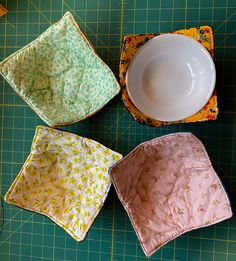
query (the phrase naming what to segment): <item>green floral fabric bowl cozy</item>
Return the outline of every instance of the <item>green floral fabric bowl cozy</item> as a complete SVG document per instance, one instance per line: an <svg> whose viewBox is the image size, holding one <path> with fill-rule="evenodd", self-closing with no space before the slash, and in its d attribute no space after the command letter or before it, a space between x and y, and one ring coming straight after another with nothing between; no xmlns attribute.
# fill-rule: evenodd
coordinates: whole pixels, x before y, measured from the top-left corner
<svg viewBox="0 0 236 261"><path fill-rule="evenodd" d="M0 63L0 72L12 87L37 114L50 126L56 126L67 125L84 119L95 113L108 103L115 95L119 93L120 87L115 77L110 69L97 55L94 49L80 29L73 17L68 11L59 21L51 26L35 40L26 46L11 55Z"/></svg>

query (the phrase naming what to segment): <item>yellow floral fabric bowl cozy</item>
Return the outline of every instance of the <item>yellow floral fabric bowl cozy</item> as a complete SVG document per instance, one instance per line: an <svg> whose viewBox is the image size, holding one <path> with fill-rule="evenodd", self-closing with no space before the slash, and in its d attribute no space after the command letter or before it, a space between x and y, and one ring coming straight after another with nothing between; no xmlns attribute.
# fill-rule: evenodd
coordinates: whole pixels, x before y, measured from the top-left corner
<svg viewBox="0 0 236 261"><path fill-rule="evenodd" d="M123 40L120 61L120 78L122 99L126 107L136 121L140 123L145 124L156 127L166 125L181 123L197 122L201 121L216 120L219 112L217 102L217 94L215 89L207 104L197 113L181 121L175 122L165 122L154 119L149 117L138 110L132 102L128 94L126 86L126 76L127 70L132 58L135 54L146 42L155 37L158 37L159 34L144 34L140 35L129 35L125 36ZM180 30L173 33L185 35L192 38L200 42L210 53L213 58L214 54L214 40L212 28L209 26L202 26L200 27Z"/></svg>
<svg viewBox="0 0 236 261"><path fill-rule="evenodd" d="M6 194L4 199L7 203L16 205L25 209L39 213L49 217L60 226L64 228L72 237L79 241L83 240L86 234L100 210L107 196L111 183L108 173L109 168L119 161L123 156L115 152L95 141L73 134L41 126L38 126L34 137L30 154L24 164L17 177Z"/></svg>

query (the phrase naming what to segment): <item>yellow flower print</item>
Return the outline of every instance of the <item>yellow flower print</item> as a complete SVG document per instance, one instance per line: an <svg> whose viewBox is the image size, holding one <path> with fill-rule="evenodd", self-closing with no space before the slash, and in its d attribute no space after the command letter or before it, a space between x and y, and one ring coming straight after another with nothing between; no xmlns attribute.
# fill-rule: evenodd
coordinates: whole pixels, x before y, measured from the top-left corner
<svg viewBox="0 0 236 261"><path fill-rule="evenodd" d="M57 167L57 172L58 174L62 174L63 173L63 169L61 167Z"/></svg>
<svg viewBox="0 0 236 261"><path fill-rule="evenodd" d="M77 187L77 189L81 190L83 187L81 184L78 184Z"/></svg>
<svg viewBox="0 0 236 261"><path fill-rule="evenodd" d="M25 169L29 172L31 172L32 167L30 166L32 165L26 165Z"/></svg>
<svg viewBox="0 0 236 261"><path fill-rule="evenodd" d="M72 151L73 155L77 156L79 153L80 152L76 149L75 149L73 150Z"/></svg>
<svg viewBox="0 0 236 261"><path fill-rule="evenodd" d="M40 193L40 190L34 190L32 194L33 197L37 197Z"/></svg>
<svg viewBox="0 0 236 261"><path fill-rule="evenodd" d="M109 149L105 149L104 151L104 155L107 156L111 155L110 154L110 150Z"/></svg>
<svg viewBox="0 0 236 261"><path fill-rule="evenodd" d="M74 167L74 172L75 174L79 174L80 172L80 168L76 167L75 169Z"/></svg>
<svg viewBox="0 0 236 261"><path fill-rule="evenodd" d="M87 171L92 167L91 164L85 164L83 165L84 171Z"/></svg>
<svg viewBox="0 0 236 261"><path fill-rule="evenodd" d="M70 208L65 208L64 213L64 214L68 214L70 212Z"/></svg>
<svg viewBox="0 0 236 261"><path fill-rule="evenodd" d="M61 153L63 150L61 146L56 146L57 148L57 153Z"/></svg>
<svg viewBox="0 0 236 261"><path fill-rule="evenodd" d="M87 149L89 149L89 147L86 143L82 143L82 148Z"/></svg>
<svg viewBox="0 0 236 261"><path fill-rule="evenodd" d="M84 223L83 222L80 226L80 228L82 232L86 231L87 225Z"/></svg>
<svg viewBox="0 0 236 261"><path fill-rule="evenodd" d="M82 210L78 207L76 207L76 211L78 215L81 211Z"/></svg>
<svg viewBox="0 0 236 261"><path fill-rule="evenodd" d="M40 202L37 198L36 200L33 201L33 204L35 207L39 206Z"/></svg>
<svg viewBox="0 0 236 261"><path fill-rule="evenodd" d="M20 187L16 187L15 190L17 194L21 193L21 188Z"/></svg>
<svg viewBox="0 0 236 261"><path fill-rule="evenodd" d="M83 213L84 217L89 217L90 216L90 212L86 211Z"/></svg>
<svg viewBox="0 0 236 261"><path fill-rule="evenodd" d="M80 208L81 204L82 203L77 201L75 204L75 210L78 212L76 213L80 213L81 209Z"/></svg>
<svg viewBox="0 0 236 261"><path fill-rule="evenodd" d="M98 179L102 179L103 176L102 173L99 173L98 175Z"/></svg>
<svg viewBox="0 0 236 261"><path fill-rule="evenodd" d="M72 147L72 144L70 143L63 143L63 146L70 148Z"/></svg>
<svg viewBox="0 0 236 261"><path fill-rule="evenodd" d="M41 165L45 163L45 159L42 157L40 157L37 161L38 164Z"/></svg>
<svg viewBox="0 0 236 261"><path fill-rule="evenodd" d="M65 173L65 175L66 177L70 177L71 175L71 171L69 171Z"/></svg>
<svg viewBox="0 0 236 261"><path fill-rule="evenodd" d="M56 144L53 145L57 148L57 152L60 147L61 149L61 145L56 143Z"/></svg>
<svg viewBox="0 0 236 261"><path fill-rule="evenodd" d="M100 201L103 197L104 196L98 194L95 196L95 200L96 200Z"/></svg>
<svg viewBox="0 0 236 261"><path fill-rule="evenodd" d="M75 240L80 241L81 241L81 238L80 237L75 235L74 238Z"/></svg>
<svg viewBox="0 0 236 261"><path fill-rule="evenodd" d="M100 203L94 200L93 203L94 207L100 206L99 205Z"/></svg>
<svg viewBox="0 0 236 261"><path fill-rule="evenodd" d="M67 179L63 178L61 179L60 180L61 184L64 185L66 183Z"/></svg>
<svg viewBox="0 0 236 261"><path fill-rule="evenodd" d="M82 177L82 181L83 183L87 183L88 179L87 177L83 176Z"/></svg>
<svg viewBox="0 0 236 261"><path fill-rule="evenodd" d="M26 159L25 164L27 168L28 165L29 167L32 161L31 159Z"/></svg>
<svg viewBox="0 0 236 261"><path fill-rule="evenodd" d="M74 227L79 226L79 221L77 220L73 223L73 226L76 226Z"/></svg>
<svg viewBox="0 0 236 261"><path fill-rule="evenodd" d="M45 193L51 194L53 192L52 188L47 188L43 191L45 191Z"/></svg>
<svg viewBox="0 0 236 261"><path fill-rule="evenodd" d="M47 208L48 207L44 206L41 208L41 212L46 212L47 210Z"/></svg>
<svg viewBox="0 0 236 261"><path fill-rule="evenodd" d="M91 194L91 189L90 188L86 188L85 192L88 194Z"/></svg>
<svg viewBox="0 0 236 261"><path fill-rule="evenodd" d="M105 165L108 165L108 159L105 158L103 161Z"/></svg>
<svg viewBox="0 0 236 261"><path fill-rule="evenodd" d="M70 162L69 163L68 162L66 166L68 170L72 170L72 163Z"/></svg>
<svg viewBox="0 0 236 261"><path fill-rule="evenodd" d="M43 203L46 203L48 201L48 197L47 196L43 196L42 199Z"/></svg>
<svg viewBox="0 0 236 261"><path fill-rule="evenodd" d="M50 166L52 167L48 168L48 172L47 170L48 174L52 174L54 171L54 166Z"/></svg>
<svg viewBox="0 0 236 261"><path fill-rule="evenodd" d="M73 197L75 196L75 193L72 189L69 193L70 196Z"/></svg>
<svg viewBox="0 0 236 261"><path fill-rule="evenodd" d="M28 185L26 185L25 188L26 191L28 191L32 188Z"/></svg>
<svg viewBox="0 0 236 261"><path fill-rule="evenodd" d="M41 149L42 148L42 144L39 144L35 146L37 150L38 149Z"/></svg>
<svg viewBox="0 0 236 261"><path fill-rule="evenodd" d="M57 178L55 177L50 177L50 182L53 183L57 181Z"/></svg>
<svg viewBox="0 0 236 261"><path fill-rule="evenodd" d="M72 142L72 140L70 136L68 134L66 138L67 141Z"/></svg>
<svg viewBox="0 0 236 261"><path fill-rule="evenodd" d="M74 141L72 142L71 143L73 147L77 147L78 143L77 145L77 142Z"/></svg>
<svg viewBox="0 0 236 261"><path fill-rule="evenodd" d="M61 185L57 185L59 184L55 185L55 187L57 190L61 190L61 188L62 190Z"/></svg>
<svg viewBox="0 0 236 261"><path fill-rule="evenodd" d="M97 187L99 186L95 185L93 188L93 194L97 195L96 194L97 192Z"/></svg>
<svg viewBox="0 0 236 261"><path fill-rule="evenodd" d="M52 134L56 133L55 132L55 130L51 128L47 130L49 131L48 132ZM43 128L42 129L43 131Z"/></svg>
<svg viewBox="0 0 236 261"><path fill-rule="evenodd" d="M91 149L87 151L87 155L92 155L92 150Z"/></svg>
<svg viewBox="0 0 236 261"><path fill-rule="evenodd" d="M82 160L78 157L76 157L73 159L74 163L80 163L81 161Z"/></svg>
<svg viewBox="0 0 236 261"><path fill-rule="evenodd" d="M64 158L68 158L70 155L67 154L69 153L64 152L63 155Z"/></svg>
<svg viewBox="0 0 236 261"><path fill-rule="evenodd" d="M33 185L38 185L39 184L39 180L37 179L35 179L33 183Z"/></svg>
<svg viewBox="0 0 236 261"><path fill-rule="evenodd" d="M37 174L36 170L33 170L31 173L32 176L36 176Z"/></svg>
<svg viewBox="0 0 236 261"><path fill-rule="evenodd" d="M60 217L59 220L62 224L65 220L65 218L64 217Z"/></svg>
<svg viewBox="0 0 236 261"><path fill-rule="evenodd" d="M91 171L89 174L91 179L93 179L95 176Z"/></svg>
<svg viewBox="0 0 236 261"><path fill-rule="evenodd" d="M99 154L97 154L97 159L100 160L102 159L102 156Z"/></svg>
<svg viewBox="0 0 236 261"><path fill-rule="evenodd" d="M103 180L107 183L109 182L109 179L105 176L103 176Z"/></svg>
<svg viewBox="0 0 236 261"><path fill-rule="evenodd" d="M87 204L91 203L91 198L86 198L86 203L89 203Z"/></svg>
<svg viewBox="0 0 236 261"><path fill-rule="evenodd" d="M57 203L57 200L54 198L52 200L51 198L51 203L54 207Z"/></svg>
<svg viewBox="0 0 236 261"><path fill-rule="evenodd" d="M39 141L41 141L40 137L37 137L34 141L34 145L38 145Z"/></svg>
<svg viewBox="0 0 236 261"><path fill-rule="evenodd" d="M55 140L53 141L59 141L57 140L61 139L62 135L60 134L56 134L56 137L55 135L53 139Z"/></svg>
<svg viewBox="0 0 236 261"><path fill-rule="evenodd" d="M65 194L65 195L71 190L66 187L68 186L64 186L62 189L63 194Z"/></svg>
<svg viewBox="0 0 236 261"><path fill-rule="evenodd" d="M76 179L74 178L70 178L69 181L69 183L73 185L74 183L75 185Z"/></svg>
<svg viewBox="0 0 236 261"><path fill-rule="evenodd" d="M63 164L65 162L66 158L64 157L63 157L59 159L58 162L59 163Z"/></svg>
<svg viewBox="0 0 236 261"><path fill-rule="evenodd" d="M112 157L113 161L118 161L123 157L121 155L113 154Z"/></svg>
<svg viewBox="0 0 236 261"><path fill-rule="evenodd" d="M73 220L74 216L73 214L70 214L69 217L70 220Z"/></svg>
<svg viewBox="0 0 236 261"><path fill-rule="evenodd" d="M58 215L59 213L60 215L60 208L58 207L54 209L54 214Z"/></svg>
<svg viewBox="0 0 236 261"><path fill-rule="evenodd" d="M102 148L102 145L98 143L96 146L97 150L98 149Z"/></svg>
<svg viewBox="0 0 236 261"><path fill-rule="evenodd" d="M44 149L48 150L52 149L52 146L49 142L47 145L46 143L46 148Z"/></svg>
<svg viewBox="0 0 236 261"><path fill-rule="evenodd" d="M64 229L69 229L69 225L70 227L69 223L65 223L63 226Z"/></svg>

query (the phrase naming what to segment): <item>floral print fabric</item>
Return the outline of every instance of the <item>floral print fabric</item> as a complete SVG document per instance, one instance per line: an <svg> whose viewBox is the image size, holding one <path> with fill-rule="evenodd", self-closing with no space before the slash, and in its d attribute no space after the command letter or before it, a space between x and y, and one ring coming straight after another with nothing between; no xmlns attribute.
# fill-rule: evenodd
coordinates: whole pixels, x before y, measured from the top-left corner
<svg viewBox="0 0 236 261"><path fill-rule="evenodd" d="M69 133L41 126L37 126L30 154L24 164L17 177L4 197L6 202L39 213L46 215L62 227L74 238L79 241L83 240L86 234L103 204L110 188L111 182L108 173L109 168L122 158L121 155L107 148L95 141Z"/></svg>
<svg viewBox="0 0 236 261"><path fill-rule="evenodd" d="M232 213L229 201L222 185L212 166L212 165L203 145L195 136L190 133L178 133L155 139L140 145L133 151L110 170L110 174L118 195L130 218L138 236L144 251L147 256L151 255L167 242L188 231L202 227L211 225L231 217Z"/></svg>
<svg viewBox="0 0 236 261"><path fill-rule="evenodd" d="M153 119L147 116L137 109L134 105L129 97L126 87L126 73L130 62L133 56L138 50L142 46L148 41L155 37L159 34L143 34L141 35L131 35L125 36L123 40L122 47L120 62L120 78L122 98L124 103L128 110L134 118L136 120L140 123L149 125L154 126L159 126L172 124L179 123L184 123L202 121L213 120L217 119L218 112L217 101L217 96L216 89L213 93L212 96L206 105L197 113L181 121L175 122L164 122ZM188 36L200 42L210 53L213 58L214 52L214 42L212 28L208 26L200 26L202 27L180 30L173 33L182 34Z"/></svg>
<svg viewBox="0 0 236 261"><path fill-rule="evenodd" d="M7 13L7 9L5 8L0 4L0 17L1 17Z"/></svg>
<svg viewBox="0 0 236 261"><path fill-rule="evenodd" d="M109 67L97 56L93 48L81 31L78 25L71 14L67 12L62 19L50 27L34 41L25 47L14 53L0 63L0 72L3 76L13 88L32 108L49 126L57 126L70 124L81 120L95 113L99 110L115 96L120 91L120 87Z"/></svg>

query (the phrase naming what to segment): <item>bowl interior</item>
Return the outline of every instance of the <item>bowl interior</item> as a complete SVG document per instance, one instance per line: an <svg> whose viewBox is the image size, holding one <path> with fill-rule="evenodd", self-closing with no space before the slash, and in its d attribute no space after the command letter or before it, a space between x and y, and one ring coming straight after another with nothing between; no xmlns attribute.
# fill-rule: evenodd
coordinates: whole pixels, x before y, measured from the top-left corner
<svg viewBox="0 0 236 261"><path fill-rule="evenodd" d="M134 56L129 66L127 73L127 90L130 97L135 106L146 115L155 119L163 121L172 121L181 120L190 116L199 111L207 102L211 96L215 85L215 67L212 59L206 48L196 41L183 35L168 34L160 36L154 38L144 45Z"/></svg>

